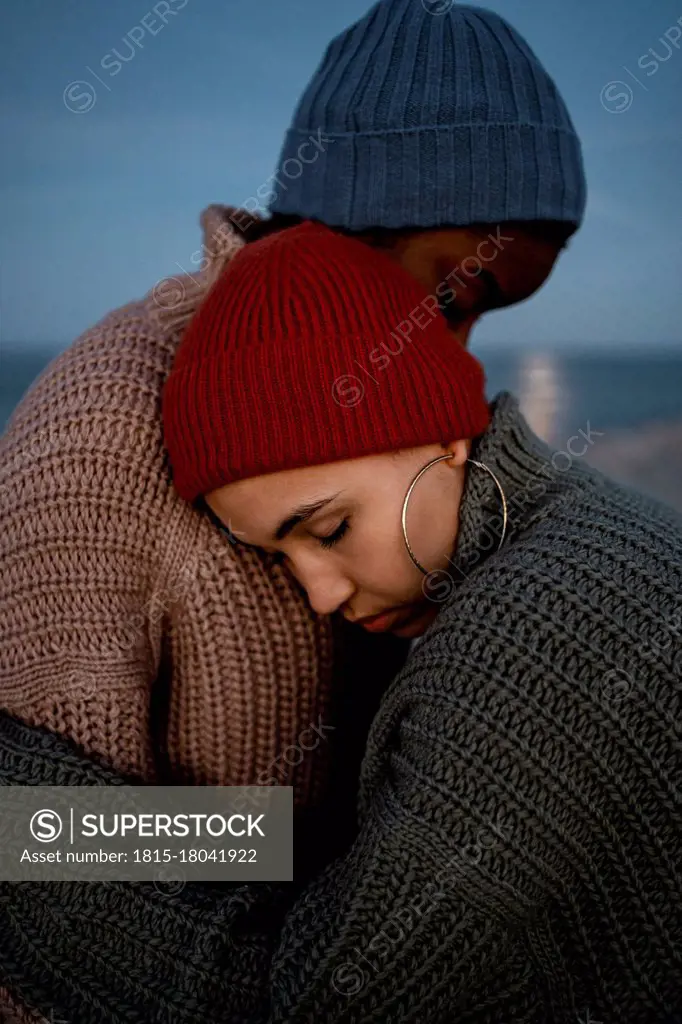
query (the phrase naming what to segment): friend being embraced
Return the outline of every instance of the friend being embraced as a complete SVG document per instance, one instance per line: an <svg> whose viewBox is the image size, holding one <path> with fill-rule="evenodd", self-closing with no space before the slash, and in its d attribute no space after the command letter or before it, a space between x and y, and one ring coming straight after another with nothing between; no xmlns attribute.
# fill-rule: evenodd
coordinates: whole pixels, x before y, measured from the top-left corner
<svg viewBox="0 0 682 1024"><path fill-rule="evenodd" d="M306 934L311 956L292 983L292 952L276 960L273 981L294 1008L332 1009L331 1019L364 1020L371 1004L389 1016L423 1005L425 1020L570 1020L581 1006L618 1020L658 1022L680 1005L682 898L679 593L682 580L682 528L677 514L579 464L559 461L526 424L515 398L506 391L487 402L481 363L454 340L441 315L423 315L408 343L398 347L396 326L429 306L429 294L389 257L311 220L244 248L211 293L184 338L164 392L163 416L175 487L187 501L201 504L238 539L283 560L316 611L420 640L385 695L371 730L361 780L361 832L345 859L320 878L288 923L284 943ZM643 640L669 632L666 645ZM320 1004L322 978L330 985Z"/></svg>

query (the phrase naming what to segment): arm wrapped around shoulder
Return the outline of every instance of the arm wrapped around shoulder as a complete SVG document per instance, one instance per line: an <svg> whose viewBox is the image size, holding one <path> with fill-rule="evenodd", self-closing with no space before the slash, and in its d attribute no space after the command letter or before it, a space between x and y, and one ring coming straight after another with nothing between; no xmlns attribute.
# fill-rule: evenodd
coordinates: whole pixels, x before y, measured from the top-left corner
<svg viewBox="0 0 682 1024"><path fill-rule="evenodd" d="M146 399L150 383L163 368L145 331L140 311L133 306L111 314L48 365L15 409L0 443L0 706L34 725L43 725L79 743L84 751L118 769L154 780L156 770L150 724L150 702L160 657L162 622L151 614L154 585L163 567L164 534L170 527L168 489L153 478L163 461L160 432L155 430Z"/></svg>
<svg viewBox="0 0 682 1024"><path fill-rule="evenodd" d="M285 912L294 896L294 885L281 883L188 883L178 887L176 879L149 882L0 882L0 1019L5 1023L3 997L20 1024L67 1021L83 1024L155 1024L171 1020L188 1024L198 1021L264 1022L267 1018L269 966ZM73 743L42 728L33 728L0 710L0 786L116 786L139 783L84 757Z"/></svg>

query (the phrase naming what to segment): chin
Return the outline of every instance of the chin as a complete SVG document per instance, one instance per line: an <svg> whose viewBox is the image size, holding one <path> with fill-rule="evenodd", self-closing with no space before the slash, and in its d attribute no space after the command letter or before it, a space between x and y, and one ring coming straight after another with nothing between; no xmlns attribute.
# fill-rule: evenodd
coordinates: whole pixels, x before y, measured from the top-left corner
<svg viewBox="0 0 682 1024"><path fill-rule="evenodd" d="M423 626L416 624L411 624L392 630L391 633L395 636L405 639L412 639L421 636L429 626Z"/></svg>
<svg viewBox="0 0 682 1024"><path fill-rule="evenodd" d="M438 609L426 608L404 623L391 631L395 635L401 638L412 639L420 636L424 634L435 619L438 613Z"/></svg>

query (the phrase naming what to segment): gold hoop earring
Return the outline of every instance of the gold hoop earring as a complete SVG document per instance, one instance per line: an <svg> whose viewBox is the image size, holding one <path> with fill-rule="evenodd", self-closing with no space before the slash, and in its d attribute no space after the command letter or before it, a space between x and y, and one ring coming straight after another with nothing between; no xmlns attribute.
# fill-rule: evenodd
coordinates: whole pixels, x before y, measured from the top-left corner
<svg viewBox="0 0 682 1024"><path fill-rule="evenodd" d="M415 566L425 575L429 575L429 571L424 568L415 556L407 537L406 520L407 507L409 499L415 486L423 474L434 465L446 459L452 459L452 453L435 458L426 464L414 477L406 493L403 505L401 518L404 541L408 552ZM497 477L489 467L482 463L472 459L467 459L467 462L487 472L495 483L500 494L502 503L503 522L500 542L497 548L498 552L504 541L507 527L508 513L507 501L502 487Z"/></svg>

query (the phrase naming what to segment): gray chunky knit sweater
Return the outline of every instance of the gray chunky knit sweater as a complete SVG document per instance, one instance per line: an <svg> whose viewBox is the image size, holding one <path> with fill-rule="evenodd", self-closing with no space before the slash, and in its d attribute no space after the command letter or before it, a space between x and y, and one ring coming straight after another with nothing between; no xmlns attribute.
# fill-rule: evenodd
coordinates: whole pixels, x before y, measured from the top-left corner
<svg viewBox="0 0 682 1024"><path fill-rule="evenodd" d="M440 614L387 691L371 729L361 780L359 833L348 851L299 892L276 886L229 887L211 893L196 885L177 897L160 899L151 885L61 887L0 885L0 981L34 1005L75 1022L163 1021L430 1022L437 1024L578 1024L582 1022L662 1024L682 1019L682 524L675 513L588 470L578 456L553 454L530 432L513 397L502 393L494 404L492 424L472 454L496 472L509 502L511 532L498 553L499 497L488 475L473 469L466 484L452 575L439 583ZM67 762L74 782L99 783L88 763L38 746L31 731L4 724L0 737L0 783L52 780Z"/></svg>

